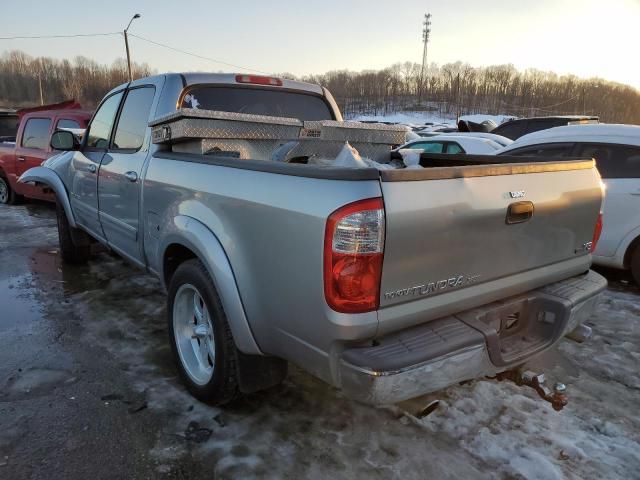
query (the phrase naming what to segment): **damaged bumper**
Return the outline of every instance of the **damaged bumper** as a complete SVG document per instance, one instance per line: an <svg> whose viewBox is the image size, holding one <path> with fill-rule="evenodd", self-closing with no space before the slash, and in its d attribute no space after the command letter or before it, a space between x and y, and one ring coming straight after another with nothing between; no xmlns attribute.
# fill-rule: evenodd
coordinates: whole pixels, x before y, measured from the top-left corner
<svg viewBox="0 0 640 480"><path fill-rule="evenodd" d="M553 346L564 336L576 330L593 312L607 285L607 280L592 270L585 274L552 284L530 292L434 321L380 338L373 346L352 348L343 351L340 363L341 388L350 397L371 404L390 404L442 389L462 381L495 374L515 367Z"/></svg>

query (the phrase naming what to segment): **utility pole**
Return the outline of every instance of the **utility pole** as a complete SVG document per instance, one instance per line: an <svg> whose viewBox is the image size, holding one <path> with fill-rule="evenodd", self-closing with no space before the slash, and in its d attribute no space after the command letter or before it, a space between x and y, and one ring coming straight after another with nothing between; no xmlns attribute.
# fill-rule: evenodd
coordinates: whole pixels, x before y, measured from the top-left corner
<svg viewBox="0 0 640 480"><path fill-rule="evenodd" d="M130 55L128 40L128 30L133 20L137 19L141 17L141 15L136 13L131 19L127 26L124 30L124 36L127 59L128 73L130 83L133 80L132 75Z"/></svg>
<svg viewBox="0 0 640 480"><path fill-rule="evenodd" d="M423 54L421 71L419 85L419 99L418 103L421 103L422 99L425 77L426 72L426 68L428 68L427 57L428 44L430 36L431 30L431 14L427 13L424 18L423 25Z"/></svg>
<svg viewBox="0 0 640 480"><path fill-rule="evenodd" d="M41 75L42 74L38 73L39 90L40 98L40 104L43 105L44 105L43 92L42 84Z"/></svg>

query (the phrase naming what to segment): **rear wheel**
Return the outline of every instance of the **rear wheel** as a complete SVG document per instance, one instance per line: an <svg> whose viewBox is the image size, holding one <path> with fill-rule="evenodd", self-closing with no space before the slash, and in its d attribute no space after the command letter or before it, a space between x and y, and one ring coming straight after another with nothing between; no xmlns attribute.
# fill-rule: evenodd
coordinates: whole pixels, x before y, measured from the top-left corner
<svg viewBox="0 0 640 480"><path fill-rule="evenodd" d="M631 262L630 266L632 275L637 285L640 286L640 245L637 245L632 255Z"/></svg>
<svg viewBox="0 0 640 480"><path fill-rule="evenodd" d="M238 381L238 354L226 316L212 280L203 264L198 259L191 259L181 264L172 277L168 289L168 324L173 352L183 381L191 393L200 400L215 405L222 405L235 399L240 393Z"/></svg>
<svg viewBox="0 0 640 480"><path fill-rule="evenodd" d="M9 183L6 178L0 176L0 204L14 204L18 203L21 198L11 187Z"/></svg>
<svg viewBox="0 0 640 480"><path fill-rule="evenodd" d="M70 226L63 206L58 202L56 202L57 221L59 242L63 262L77 264L87 262L90 256L90 239L87 234Z"/></svg>

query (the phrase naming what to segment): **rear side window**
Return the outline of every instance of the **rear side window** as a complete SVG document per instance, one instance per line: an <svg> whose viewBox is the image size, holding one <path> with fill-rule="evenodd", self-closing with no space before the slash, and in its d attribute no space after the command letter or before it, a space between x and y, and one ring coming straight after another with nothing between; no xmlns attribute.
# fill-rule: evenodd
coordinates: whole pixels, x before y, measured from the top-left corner
<svg viewBox="0 0 640 480"><path fill-rule="evenodd" d="M302 120L330 120L334 118L329 107L322 98L314 95L288 91L239 87L218 87L210 86L197 86L190 88L187 94L182 98L181 108L195 108L218 111L296 118Z"/></svg>
<svg viewBox="0 0 640 480"><path fill-rule="evenodd" d="M570 143L553 143L551 144L546 144L523 147L521 148L505 152L501 155L516 156L539 156L541 161L545 161L548 159L556 159L570 156L574 145Z"/></svg>
<svg viewBox="0 0 640 480"><path fill-rule="evenodd" d="M524 135L525 132L526 122L511 122L499 126L490 133L492 133L504 136L513 140L515 140L520 137Z"/></svg>
<svg viewBox="0 0 640 480"><path fill-rule="evenodd" d="M79 123L75 120L71 119L60 119L57 124L57 128L60 129L80 129L82 128Z"/></svg>
<svg viewBox="0 0 640 480"><path fill-rule="evenodd" d="M580 157L591 158L595 159L598 170L603 178L640 178L640 147L608 144L584 144L579 146L578 153Z"/></svg>
<svg viewBox="0 0 640 480"><path fill-rule="evenodd" d="M26 148L31 148L44 150L47 148L49 136L49 131L51 124L51 120L44 118L33 118L28 120L25 126L22 139L22 146Z"/></svg>
<svg viewBox="0 0 640 480"><path fill-rule="evenodd" d="M114 141L112 148L117 149L128 149L137 150L142 147L149 120L149 116L156 90L152 87L145 87L143 88L136 88L129 91L125 100L116 129Z"/></svg>
<svg viewBox="0 0 640 480"><path fill-rule="evenodd" d="M87 142L87 147L96 148L107 148L109 144L109 140L115 118L123 93L119 92L106 99L99 108L94 117L89 128L89 132Z"/></svg>
<svg viewBox="0 0 640 480"><path fill-rule="evenodd" d="M415 149L419 149L426 153L444 153L444 142L420 142L412 145L408 148Z"/></svg>
<svg viewBox="0 0 640 480"><path fill-rule="evenodd" d="M449 154L456 154L465 153L464 149L458 144L453 142L448 144L446 153Z"/></svg>

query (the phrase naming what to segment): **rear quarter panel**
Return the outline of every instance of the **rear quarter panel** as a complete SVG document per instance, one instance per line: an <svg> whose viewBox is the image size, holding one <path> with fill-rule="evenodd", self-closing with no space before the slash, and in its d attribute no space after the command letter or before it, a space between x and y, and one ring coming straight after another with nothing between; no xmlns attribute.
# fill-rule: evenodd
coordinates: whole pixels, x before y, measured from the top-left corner
<svg viewBox="0 0 640 480"><path fill-rule="evenodd" d="M160 271L164 252L160 250L163 232L168 230L176 214L195 218L211 229L222 245L230 262L251 329L261 350L294 361L298 360L308 366L325 357L334 339L349 339L375 335L377 324L377 312L358 315L338 314L326 305L323 288L323 244L326 219L336 209L353 201L380 196L380 185L378 180L352 181L308 178L151 157L143 188L146 222L156 222L161 228L156 238L145 237L145 252L152 269ZM147 223L145 231L154 231ZM323 378L322 371L315 371Z"/></svg>

